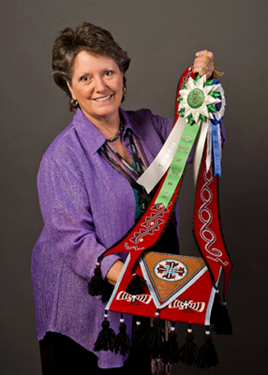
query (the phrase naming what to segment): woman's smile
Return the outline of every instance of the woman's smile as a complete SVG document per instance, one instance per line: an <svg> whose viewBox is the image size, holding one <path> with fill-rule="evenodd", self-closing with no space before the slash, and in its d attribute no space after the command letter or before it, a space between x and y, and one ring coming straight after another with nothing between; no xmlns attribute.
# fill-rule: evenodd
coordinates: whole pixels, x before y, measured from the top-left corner
<svg viewBox="0 0 268 375"><path fill-rule="evenodd" d="M95 98L91 99L94 100L94 101L103 103L105 100L105 102L109 102L110 100L113 96L113 94L109 95L103 97Z"/></svg>

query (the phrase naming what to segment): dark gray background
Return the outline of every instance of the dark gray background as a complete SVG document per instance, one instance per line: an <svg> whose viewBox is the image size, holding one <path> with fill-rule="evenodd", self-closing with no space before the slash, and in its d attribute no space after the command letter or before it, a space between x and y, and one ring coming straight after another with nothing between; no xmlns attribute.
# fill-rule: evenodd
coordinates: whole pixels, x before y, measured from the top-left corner
<svg viewBox="0 0 268 375"><path fill-rule="evenodd" d="M65 95L54 84L51 78L51 49L58 32L67 26L75 27L81 21L88 21L109 29L121 46L128 51L133 59L128 74L128 94L123 108L132 109L147 107L157 114L173 118L175 94L178 79L183 70L193 61L195 52L202 49L212 50L215 55L216 69L226 71L221 81L225 88L227 103L225 122L228 140L224 152L221 188L221 211L225 238L235 266L228 293L229 312L234 323L234 335L230 337L215 337L214 341L219 352L220 365L215 369L201 373L218 375L227 373L232 375L267 374L266 356L267 312L266 308L267 194L267 72L267 1L237 0L214 1L210 0L134 0L66 0L42 1L30 0L18 1L10 0L1 6L1 88L1 247L1 309L0 374L5 375L41 375L34 319L34 311L30 275L30 263L32 247L40 232L42 225L36 189L36 176L41 157L55 136L67 125L71 118ZM181 198L181 229L183 252L194 253L195 249L191 238L192 186L190 166L187 173ZM173 374L197 374L200 370L179 365L174 366ZM180 325L180 345L184 341L185 327ZM199 345L203 339L199 327L196 332Z"/></svg>

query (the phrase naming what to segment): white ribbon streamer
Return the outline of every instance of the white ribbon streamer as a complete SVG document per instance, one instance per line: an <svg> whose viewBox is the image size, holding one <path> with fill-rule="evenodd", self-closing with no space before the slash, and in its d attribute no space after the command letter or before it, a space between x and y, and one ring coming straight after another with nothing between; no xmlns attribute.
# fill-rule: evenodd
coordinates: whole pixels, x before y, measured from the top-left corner
<svg viewBox="0 0 268 375"><path fill-rule="evenodd" d="M211 165L212 157L212 128L210 120L208 125L207 140L207 149L206 166L206 171L207 173Z"/></svg>
<svg viewBox="0 0 268 375"><path fill-rule="evenodd" d="M218 138L219 142L219 146L220 158L222 158L222 142L221 131L220 124L217 125Z"/></svg>
<svg viewBox="0 0 268 375"><path fill-rule="evenodd" d="M169 136L158 154L154 160L151 164L139 178L137 181L137 183L143 186L149 195L152 190L157 184L163 176L170 166L177 148L180 139L184 128L185 122L185 118L179 117Z"/></svg>
<svg viewBox="0 0 268 375"><path fill-rule="evenodd" d="M196 144L193 165L194 183L196 184L198 176L200 166L203 154L203 152L206 140L208 128L208 124L209 120L206 121L208 122L203 122L200 130Z"/></svg>

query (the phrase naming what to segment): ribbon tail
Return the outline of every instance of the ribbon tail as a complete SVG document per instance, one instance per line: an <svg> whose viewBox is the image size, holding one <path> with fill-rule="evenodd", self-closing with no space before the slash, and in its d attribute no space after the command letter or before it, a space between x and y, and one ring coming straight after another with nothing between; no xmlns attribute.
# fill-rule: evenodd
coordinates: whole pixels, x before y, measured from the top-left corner
<svg viewBox="0 0 268 375"><path fill-rule="evenodd" d="M170 166L177 148L180 139L186 122L185 118L179 117L177 121L165 143L156 157L149 167L145 171L139 178L137 181L137 183L143 186L148 194L149 194L158 183L164 175Z"/></svg>
<svg viewBox="0 0 268 375"><path fill-rule="evenodd" d="M207 148L206 165L206 174L210 168L212 159L212 126L210 120L208 123L207 140Z"/></svg>
<svg viewBox="0 0 268 375"><path fill-rule="evenodd" d="M219 146L220 160L222 157L222 143L221 132L220 123L218 123L217 127L218 135L219 142Z"/></svg>
<svg viewBox="0 0 268 375"><path fill-rule="evenodd" d="M198 139L196 143L195 153L193 165L194 181L195 186L197 181L201 163L207 135L208 127L208 122L203 122L201 126L201 130L199 133Z"/></svg>
<svg viewBox="0 0 268 375"><path fill-rule="evenodd" d="M156 199L155 204L162 204L167 207L172 196L184 172L187 161L192 148L200 129L199 125L195 123L191 125L189 122L186 122L174 156L169 170L167 176L159 193Z"/></svg>
<svg viewBox="0 0 268 375"><path fill-rule="evenodd" d="M221 140L219 139L218 130L218 124L213 124L213 121L212 123L212 141L213 151L214 169L214 176L218 175L221 176L221 163L220 150L220 146Z"/></svg>

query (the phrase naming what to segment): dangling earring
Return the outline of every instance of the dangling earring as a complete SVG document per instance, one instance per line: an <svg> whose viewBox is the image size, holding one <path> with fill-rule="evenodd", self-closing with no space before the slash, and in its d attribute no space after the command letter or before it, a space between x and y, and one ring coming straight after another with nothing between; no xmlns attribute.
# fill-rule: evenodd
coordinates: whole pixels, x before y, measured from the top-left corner
<svg viewBox="0 0 268 375"><path fill-rule="evenodd" d="M71 104L73 107L77 107L78 103L78 101L77 100L71 99Z"/></svg>
<svg viewBox="0 0 268 375"><path fill-rule="evenodd" d="M127 90L125 85L124 87L123 85L123 90L124 94L125 94Z"/></svg>

